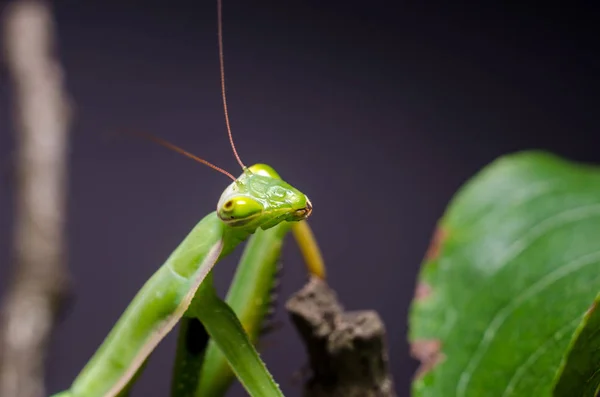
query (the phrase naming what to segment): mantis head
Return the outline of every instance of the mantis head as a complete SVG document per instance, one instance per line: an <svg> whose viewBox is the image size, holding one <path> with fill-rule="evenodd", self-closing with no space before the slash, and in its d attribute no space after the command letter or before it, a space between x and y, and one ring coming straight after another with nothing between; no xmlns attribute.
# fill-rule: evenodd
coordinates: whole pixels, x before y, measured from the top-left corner
<svg viewBox="0 0 600 397"><path fill-rule="evenodd" d="M305 219L312 213L312 205L307 196L281 179L281 178L273 168L265 164L257 164L245 169L243 174L224 190L217 205L217 213L220 219L231 227L242 227L250 229L262 228L267 229L276 225L283 221L300 221Z"/></svg>

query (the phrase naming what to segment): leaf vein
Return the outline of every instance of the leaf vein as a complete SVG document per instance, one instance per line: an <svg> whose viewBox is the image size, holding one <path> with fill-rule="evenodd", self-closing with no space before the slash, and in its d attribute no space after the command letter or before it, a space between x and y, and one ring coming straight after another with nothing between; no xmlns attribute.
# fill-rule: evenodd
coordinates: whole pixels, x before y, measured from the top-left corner
<svg viewBox="0 0 600 397"><path fill-rule="evenodd" d="M573 272L600 261L600 250L582 256L558 268L535 283L516 298L512 300L497 313L484 332L483 336L465 370L461 375L457 384L456 393L457 397L464 397L468 385L474 372L498 330L506 320L511 313L523 303L556 282Z"/></svg>
<svg viewBox="0 0 600 397"><path fill-rule="evenodd" d="M564 336L566 332L573 328L581 321L582 315L578 315L576 318L570 321L551 336L540 346L535 350L523 364L518 367L508 383L501 397L509 396L514 390L517 383L528 369L548 350L551 344Z"/></svg>

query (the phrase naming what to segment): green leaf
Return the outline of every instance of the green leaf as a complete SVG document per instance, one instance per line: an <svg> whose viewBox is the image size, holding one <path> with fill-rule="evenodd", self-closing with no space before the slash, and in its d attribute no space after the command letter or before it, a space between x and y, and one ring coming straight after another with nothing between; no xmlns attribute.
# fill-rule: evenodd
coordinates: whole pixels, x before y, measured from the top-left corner
<svg viewBox="0 0 600 397"><path fill-rule="evenodd" d="M414 397L551 397L555 376L570 347L573 335L600 289L600 168L568 162L553 155L541 152L524 152L501 158L484 169L459 191L441 220L420 274L415 299L411 307L409 337L413 354L423 363L414 380L412 389Z"/></svg>
<svg viewBox="0 0 600 397"><path fill-rule="evenodd" d="M583 320L576 331L570 345L568 355L562 364L557 377L557 383L554 389L554 396L561 397L581 396L582 397L596 397L600 392L600 293L588 310Z"/></svg>

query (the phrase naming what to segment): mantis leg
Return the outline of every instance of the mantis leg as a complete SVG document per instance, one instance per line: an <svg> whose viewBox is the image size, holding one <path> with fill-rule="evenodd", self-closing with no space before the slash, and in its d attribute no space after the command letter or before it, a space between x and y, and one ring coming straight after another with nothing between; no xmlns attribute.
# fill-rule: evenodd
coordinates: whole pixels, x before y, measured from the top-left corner
<svg viewBox="0 0 600 397"><path fill-rule="evenodd" d="M240 320L251 342L256 345L267 312L270 308L271 293L275 280L277 265L284 239L291 228L303 255L309 274L324 279L325 269L320 251L308 224L304 222L284 223L266 231L258 230L248 241L228 293L226 301ZM189 328L193 321L185 318L181 324L175 369L173 379L173 396L182 397L223 396L235 377L223 353L212 338L208 343L206 351L196 348L206 335L205 329L194 327L195 331ZM194 380L198 382L195 392L190 391Z"/></svg>
<svg viewBox="0 0 600 397"><path fill-rule="evenodd" d="M214 212L202 219L167 260L142 287L104 341L73 383L69 391L58 395L74 397L117 397L128 391L134 377L141 372L141 367L155 347L181 318L190 304L198 288L220 256L228 254L238 241L223 241L224 227Z"/></svg>
<svg viewBox="0 0 600 397"><path fill-rule="evenodd" d="M134 385L137 381L146 367L149 359L150 358L146 359L133 376L129 382L121 391L116 397L129 397L132 389Z"/></svg>
<svg viewBox="0 0 600 397"><path fill-rule="evenodd" d="M291 230L303 256L308 273L312 276L321 279L326 279L326 271L324 261L319 247L312 231L307 221L304 221L293 223Z"/></svg>
<svg viewBox="0 0 600 397"><path fill-rule="evenodd" d="M282 393L264 364L235 313L230 306L218 297L212 283L212 272L202 285L190 306L190 312L202 322L208 334L223 354L235 374L249 394L255 397L283 397Z"/></svg>
<svg viewBox="0 0 600 397"><path fill-rule="evenodd" d="M277 270L277 263L280 256L282 243L292 224L285 222L267 230L258 230L250 238L246 246L227 297L227 303L236 314L251 343L255 344L258 338L264 317L269 309L271 297L271 290L274 284ZM184 318L181 323L172 386L172 395L177 397L196 396L222 396L235 378L226 358L212 338L206 347L206 332L196 318Z"/></svg>

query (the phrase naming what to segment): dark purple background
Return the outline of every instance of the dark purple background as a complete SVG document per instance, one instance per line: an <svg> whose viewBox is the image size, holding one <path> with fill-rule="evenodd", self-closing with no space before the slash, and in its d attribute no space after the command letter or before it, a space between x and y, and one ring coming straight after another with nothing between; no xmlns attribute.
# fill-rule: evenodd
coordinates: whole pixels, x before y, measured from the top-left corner
<svg viewBox="0 0 600 397"><path fill-rule="evenodd" d="M392 367L399 396L407 396L415 363L408 355L406 318L416 273L437 219L458 187L483 166L502 154L529 148L544 148L576 160L599 162L599 62L594 21L600 16L592 10L486 4L480 9L429 2L341 1L256 2L224 1L226 72L233 131L241 156L246 163L265 162L274 166L284 178L307 194L314 204L312 223L328 264L330 281L348 309L377 309L387 324ZM68 225L74 299L56 331L48 362L49 393L68 387L135 293L200 218L213 209L221 191L229 182L225 177L153 144L133 139L113 139L110 133L127 127L152 132L239 174L227 143L220 99L216 33L216 4L212 1L183 2L145 1L138 7L120 2L70 1L56 3L61 55L77 112L72 138ZM6 288L10 253L12 135L8 118L8 82L4 70L0 87L0 288ZM305 363L303 348L280 307L279 318L287 321L283 329L267 338L263 356L287 396L300 396L292 377ZM175 338L173 333L158 349L135 392L134 396L167 396ZM284 298L301 286L306 278L291 238L285 252ZM218 283L224 290L240 252L218 267ZM245 395L238 384L230 395Z"/></svg>

